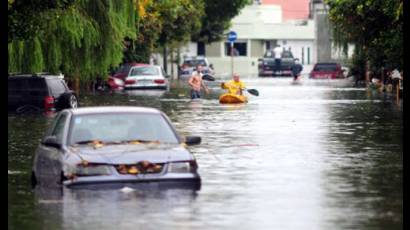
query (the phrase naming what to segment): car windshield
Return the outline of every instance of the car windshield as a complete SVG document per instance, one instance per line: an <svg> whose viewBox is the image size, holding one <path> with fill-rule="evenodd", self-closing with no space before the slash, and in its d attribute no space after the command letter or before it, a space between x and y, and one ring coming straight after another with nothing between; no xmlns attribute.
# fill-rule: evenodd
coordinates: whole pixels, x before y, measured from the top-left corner
<svg viewBox="0 0 410 230"><path fill-rule="evenodd" d="M159 75L159 72L157 67L151 66L146 66L142 67L134 67L131 71L130 76L146 75L148 76Z"/></svg>
<svg viewBox="0 0 410 230"><path fill-rule="evenodd" d="M293 56L291 52L282 52L282 58L293 58Z"/></svg>
<svg viewBox="0 0 410 230"><path fill-rule="evenodd" d="M178 140L170 125L163 116L159 114L141 113L112 113L110 114L99 114L77 115L73 117L71 129L71 134L68 143L71 145L78 144L84 144L91 141L99 141L106 143L134 141L149 142L154 141L162 143L178 143Z"/></svg>
<svg viewBox="0 0 410 230"><path fill-rule="evenodd" d="M336 71L337 67L336 64L317 64L316 66L315 64L314 71Z"/></svg>
<svg viewBox="0 0 410 230"><path fill-rule="evenodd" d="M185 60L183 64L184 65L186 65L192 67L196 67L198 65L206 66L206 64L205 60L201 59L195 59L190 60Z"/></svg>

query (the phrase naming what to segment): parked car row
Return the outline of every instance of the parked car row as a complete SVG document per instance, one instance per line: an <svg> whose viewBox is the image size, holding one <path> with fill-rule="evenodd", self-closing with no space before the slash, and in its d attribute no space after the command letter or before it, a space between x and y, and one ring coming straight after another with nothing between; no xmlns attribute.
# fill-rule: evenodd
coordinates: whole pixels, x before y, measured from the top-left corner
<svg viewBox="0 0 410 230"><path fill-rule="evenodd" d="M32 168L31 179L33 186L40 185L44 187L71 188L85 187L120 188L146 182L153 183L170 183L199 190L201 184L196 158L188 150L186 146L200 144L201 138L197 136L182 137L177 133L170 120L162 111L152 108L125 106L91 107L77 108L79 104L76 94L68 88L63 75L41 74L16 74L8 77L8 107L18 112L27 110L50 111L59 111L54 120L35 151ZM168 88L168 79L163 69L158 66L137 63L122 66L109 80L120 86L122 82L125 89L134 88Z"/></svg>
<svg viewBox="0 0 410 230"><path fill-rule="evenodd" d="M169 75L167 75L161 66L145 64L146 63L126 63L119 68L115 73L108 77L107 83L110 88L115 90L122 89L169 89L169 80L168 82Z"/></svg>

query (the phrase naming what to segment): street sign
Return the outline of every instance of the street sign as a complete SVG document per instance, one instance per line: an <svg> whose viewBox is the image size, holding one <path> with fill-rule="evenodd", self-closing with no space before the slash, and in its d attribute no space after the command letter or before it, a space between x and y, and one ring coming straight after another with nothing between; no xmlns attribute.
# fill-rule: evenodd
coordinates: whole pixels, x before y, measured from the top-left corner
<svg viewBox="0 0 410 230"><path fill-rule="evenodd" d="M232 31L231 30L228 34L228 41L230 42L234 42L237 38L237 36L236 32Z"/></svg>

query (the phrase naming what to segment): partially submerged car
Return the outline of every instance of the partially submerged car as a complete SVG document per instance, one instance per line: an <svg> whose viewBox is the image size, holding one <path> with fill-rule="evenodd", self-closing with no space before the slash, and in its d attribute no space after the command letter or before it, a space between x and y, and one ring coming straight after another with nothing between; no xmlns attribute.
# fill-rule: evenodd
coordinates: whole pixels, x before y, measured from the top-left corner
<svg viewBox="0 0 410 230"><path fill-rule="evenodd" d="M128 75L125 79L125 83L124 88L127 89L146 89L150 88L159 89L169 89L169 80L168 82L169 75L167 75L161 66L150 65L146 64L147 65L140 65L131 67Z"/></svg>
<svg viewBox="0 0 410 230"><path fill-rule="evenodd" d="M309 78L316 79L330 79L345 78L345 73L344 75L345 70L343 70L341 65L337 63L331 62L327 63L323 62L324 63L316 63L313 68L309 76Z"/></svg>
<svg viewBox="0 0 410 230"><path fill-rule="evenodd" d="M20 74L10 75L8 78L8 106L9 110L13 111L21 112L29 110L42 111L52 111L61 110L67 108L77 108L79 104L77 96L67 85L62 74L37 73L35 74Z"/></svg>
<svg viewBox="0 0 410 230"><path fill-rule="evenodd" d="M110 89L115 90L120 90L124 89L125 84L125 80L128 76L132 67L137 66L146 66L149 64L141 63L131 62L129 63L125 63L119 66L118 69L108 76L108 79L106 83Z"/></svg>
<svg viewBox="0 0 410 230"><path fill-rule="evenodd" d="M274 54L275 53L271 50L267 50L269 51L266 51L263 58L259 59L258 60L258 75L259 77L266 76L292 76L292 72L291 69L294 64L295 64L295 60L291 51L289 50L284 50L281 55L280 64L279 66L275 61Z"/></svg>
<svg viewBox="0 0 410 230"><path fill-rule="evenodd" d="M196 56L192 57L185 57L183 62L181 66L180 67L180 79L187 79L191 76L193 71L195 70L197 65L201 65L202 67L202 73L205 74L213 75L214 74L214 70L212 68L212 64L209 64L209 63L206 57L200 56Z"/></svg>
<svg viewBox="0 0 410 230"><path fill-rule="evenodd" d="M157 109L141 107L113 106L106 107L91 107L75 109L67 109L60 112L40 143L35 153L32 170L32 183L51 187L63 185L67 187L101 184L110 184L117 185L123 183L154 182L187 182L200 186L200 177L197 171L197 163L193 155L186 149L186 145L193 145L201 143L201 138L196 136L187 137L183 138L177 134L168 117Z"/></svg>

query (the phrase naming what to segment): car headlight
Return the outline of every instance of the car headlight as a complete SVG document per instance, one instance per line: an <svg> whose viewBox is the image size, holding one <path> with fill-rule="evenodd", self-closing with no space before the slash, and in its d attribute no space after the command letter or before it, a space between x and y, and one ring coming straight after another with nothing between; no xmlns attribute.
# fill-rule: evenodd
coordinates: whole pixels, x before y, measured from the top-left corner
<svg viewBox="0 0 410 230"><path fill-rule="evenodd" d="M107 165L102 165L84 164L79 164L74 167L71 167L65 170L65 175L69 177L70 176L87 176L106 175L110 175L111 173L111 167Z"/></svg>
<svg viewBox="0 0 410 230"><path fill-rule="evenodd" d="M263 62L263 65L268 65L268 62Z"/></svg>
<svg viewBox="0 0 410 230"><path fill-rule="evenodd" d="M168 168L168 172L173 173L187 173L195 171L197 168L197 166L196 161L189 161L187 162L173 162L169 163Z"/></svg>

